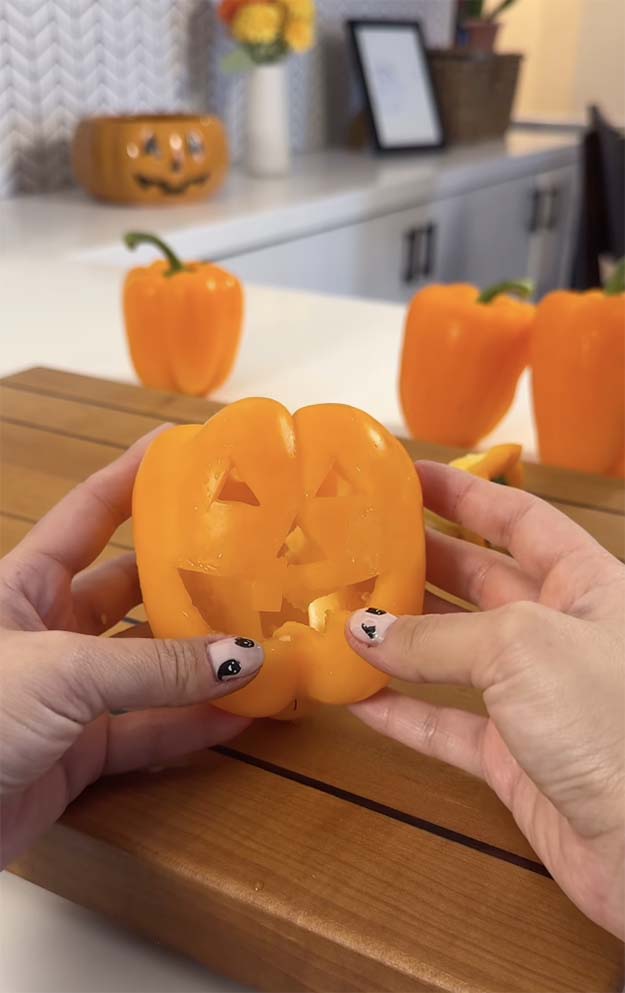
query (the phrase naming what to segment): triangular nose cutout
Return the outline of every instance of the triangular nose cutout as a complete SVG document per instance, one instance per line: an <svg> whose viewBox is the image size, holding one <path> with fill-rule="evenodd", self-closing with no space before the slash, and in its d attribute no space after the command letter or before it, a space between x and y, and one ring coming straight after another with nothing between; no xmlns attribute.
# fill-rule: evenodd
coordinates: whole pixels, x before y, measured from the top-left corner
<svg viewBox="0 0 625 993"><path fill-rule="evenodd" d="M337 463L334 463L330 470L324 479L316 494L316 497L330 497L345 496L354 492L352 484L346 478Z"/></svg>
<svg viewBox="0 0 625 993"><path fill-rule="evenodd" d="M278 554L278 559L285 559L289 565L303 565L326 560L326 555L317 543L306 534L296 520L285 540Z"/></svg>
<svg viewBox="0 0 625 993"><path fill-rule="evenodd" d="M229 503L240 503L256 507L261 506L254 493L248 485L237 477L234 471L230 471L226 475L216 498L218 501Z"/></svg>

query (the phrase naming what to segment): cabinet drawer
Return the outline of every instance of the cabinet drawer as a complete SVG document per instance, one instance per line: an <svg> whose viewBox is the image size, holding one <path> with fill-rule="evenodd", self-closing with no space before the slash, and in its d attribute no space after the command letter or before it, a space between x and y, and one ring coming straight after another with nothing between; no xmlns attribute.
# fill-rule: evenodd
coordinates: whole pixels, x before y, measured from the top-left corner
<svg viewBox="0 0 625 993"><path fill-rule="evenodd" d="M221 260L225 266L245 281L266 285L400 302L410 299L418 287L426 282L445 278L443 259L448 267L453 254L453 224L449 224L448 209L444 200L426 207L413 208L252 251Z"/></svg>

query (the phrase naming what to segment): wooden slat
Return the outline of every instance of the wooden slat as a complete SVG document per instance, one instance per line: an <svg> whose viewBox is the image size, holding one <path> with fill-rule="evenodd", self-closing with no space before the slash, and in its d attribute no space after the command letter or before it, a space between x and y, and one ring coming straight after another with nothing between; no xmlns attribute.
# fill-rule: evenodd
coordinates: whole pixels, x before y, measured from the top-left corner
<svg viewBox="0 0 625 993"><path fill-rule="evenodd" d="M0 426L0 448L2 452L3 468L0 484L0 502L3 512L35 521L41 517L77 484L90 474L119 456L120 448L59 435L47 430L2 422ZM114 543L128 548L132 548L132 528L129 521L118 529L113 538Z"/></svg>
<svg viewBox="0 0 625 993"><path fill-rule="evenodd" d="M19 872L74 900L103 911L256 988L267 990L445 990L465 993L616 990L621 970L620 943L586 922L550 880L467 849L356 805L237 762L206 753L182 769L101 783L84 794L38 847L16 865Z"/></svg>
<svg viewBox="0 0 625 993"><path fill-rule="evenodd" d="M6 385L27 389L29 393L40 393L54 397L78 400L123 412L151 416L161 421L170 420L176 422L201 422L208 419L222 405L200 398L190 398L112 381L45 368L35 368L6 377L1 381Z"/></svg>
<svg viewBox="0 0 625 993"><path fill-rule="evenodd" d="M0 385L0 415L4 421L20 426L44 427L49 431L127 448L138 438L162 424L161 419L141 414L131 414L114 409L108 409L104 412L102 407L78 401L62 399L44 394L31 393L26 390Z"/></svg>
<svg viewBox="0 0 625 993"><path fill-rule="evenodd" d="M143 414L160 421L204 421L221 406L207 400L181 397L124 384L43 368L35 368L7 377L3 382L14 387L59 397L99 404L130 413ZM625 512L625 499L622 481L539 465L527 464L526 469L527 487L547 499L597 508L621 514ZM404 440L413 458L429 458L444 462L465 452L460 450L419 441Z"/></svg>

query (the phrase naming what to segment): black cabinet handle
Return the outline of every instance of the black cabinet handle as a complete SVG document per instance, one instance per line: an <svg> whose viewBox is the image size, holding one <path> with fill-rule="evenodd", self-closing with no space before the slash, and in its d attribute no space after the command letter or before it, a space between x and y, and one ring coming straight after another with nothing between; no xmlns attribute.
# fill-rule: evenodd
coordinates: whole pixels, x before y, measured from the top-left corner
<svg viewBox="0 0 625 993"><path fill-rule="evenodd" d="M414 228L404 233L404 251L402 277L402 281L406 284L410 284L414 278L416 252L415 254L418 232Z"/></svg>
<svg viewBox="0 0 625 993"><path fill-rule="evenodd" d="M434 267L434 260L436 248L437 226L431 222L425 227L425 257L423 265L421 269L421 276L428 277L432 275Z"/></svg>
<svg viewBox="0 0 625 993"><path fill-rule="evenodd" d="M548 210L545 225L546 229L550 230L554 230L557 226L559 220L560 190L558 187L552 187L548 192Z"/></svg>
<svg viewBox="0 0 625 993"><path fill-rule="evenodd" d="M412 284L420 274L420 262L422 251L422 244L424 233L424 228L413 228L404 233L404 262L402 278L405 284Z"/></svg>
<svg viewBox="0 0 625 993"><path fill-rule="evenodd" d="M530 235L535 233L541 228L541 220L543 197L543 191L537 188L533 190L531 197L531 206L528 228Z"/></svg>

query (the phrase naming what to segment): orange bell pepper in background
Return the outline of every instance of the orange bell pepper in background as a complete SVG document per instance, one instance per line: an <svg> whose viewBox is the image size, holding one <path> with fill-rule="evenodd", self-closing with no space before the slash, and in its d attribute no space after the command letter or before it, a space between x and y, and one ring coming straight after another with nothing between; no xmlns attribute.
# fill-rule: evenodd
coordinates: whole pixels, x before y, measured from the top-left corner
<svg viewBox="0 0 625 993"><path fill-rule="evenodd" d="M279 403L266 399L246 399L224 408L205 424L176 427L158 436L147 451L138 473L133 500L134 537L144 602L153 633L158 637L193 637L219 632L251 638L264 644L265 665L253 683L217 704L232 712L253 717L292 714L308 701L345 704L369 697L387 684L389 678L361 659L348 645L343 631L350 611L370 605L396 614L421 612L425 578L424 533L421 488L412 461L401 444L367 414L347 406L322 405L303 408L292 416Z"/></svg>
<svg viewBox="0 0 625 993"><path fill-rule="evenodd" d="M538 306L533 332L531 357L533 404L541 460L547 464L594 473L623 476L625 445L625 259L618 267L605 289L579 293L560 291L548 295Z"/></svg>
<svg viewBox="0 0 625 993"><path fill-rule="evenodd" d="M135 371L144 386L196 396L205 395L220 387L231 372L239 347L243 318L243 289L235 276L212 264L195 262L182 263L167 245L151 234L130 233L125 236L126 245L132 249L143 243L155 244L164 254L165 260L131 270L126 277L123 293L123 304L128 342Z"/></svg>
<svg viewBox="0 0 625 993"><path fill-rule="evenodd" d="M533 305L509 298L509 293L526 298L534 291L531 283L524 281L517 283L504 283L482 292L470 285L429 286L416 294L409 308L406 320L400 378L400 397L402 409L411 434L416 438L442 444L472 447L498 424L512 403L519 377L529 359L530 330L534 312Z"/></svg>

